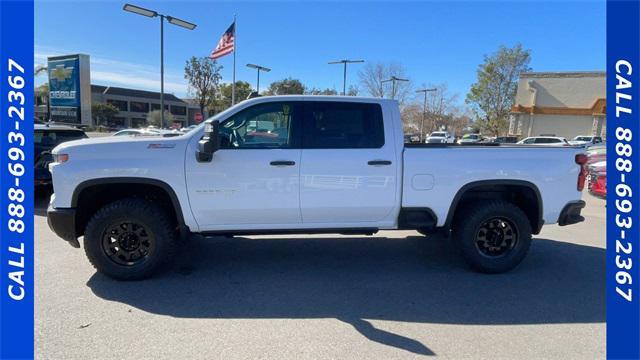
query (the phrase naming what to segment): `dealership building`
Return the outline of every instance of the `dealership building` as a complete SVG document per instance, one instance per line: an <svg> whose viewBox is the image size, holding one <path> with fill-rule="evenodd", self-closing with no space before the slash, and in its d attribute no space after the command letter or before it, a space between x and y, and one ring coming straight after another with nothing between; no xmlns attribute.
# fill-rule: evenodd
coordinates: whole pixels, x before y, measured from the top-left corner
<svg viewBox="0 0 640 360"><path fill-rule="evenodd" d="M509 133L523 137L545 135L560 136L570 139L578 135L589 135L606 136L606 95L605 72L527 72L520 75L515 103L512 108Z"/></svg>
<svg viewBox="0 0 640 360"><path fill-rule="evenodd" d="M146 126L146 117L149 112L160 109L160 92L155 92L118 87L95 85L91 85L91 98L92 104L102 103L107 104L111 104L120 111L110 120L110 126L119 127L135 128ZM178 126L182 127L194 124L201 120L199 107L191 104L171 94L164 93L164 102L165 110L170 112L173 118L173 123Z"/></svg>
<svg viewBox="0 0 640 360"><path fill-rule="evenodd" d="M91 85L91 104L111 104L120 111L109 120L109 126L118 127L134 128L147 126L147 114L152 111L160 109L160 93L156 92L111 86ZM199 107L190 102L181 99L172 94L164 94L165 109L171 113L175 126L183 127L198 123L202 120ZM35 114L37 118L47 121L47 97L40 97L36 99ZM96 117L94 113L89 123L84 121L83 125L96 126ZM67 123L63 119L56 122Z"/></svg>

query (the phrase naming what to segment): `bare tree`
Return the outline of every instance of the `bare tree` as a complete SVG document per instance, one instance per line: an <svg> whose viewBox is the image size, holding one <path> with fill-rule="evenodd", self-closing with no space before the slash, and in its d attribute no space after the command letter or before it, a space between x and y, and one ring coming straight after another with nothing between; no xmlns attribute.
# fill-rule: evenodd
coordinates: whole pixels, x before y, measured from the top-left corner
<svg viewBox="0 0 640 360"><path fill-rule="evenodd" d="M427 102L426 106L427 110L427 114L425 124L425 131L433 131L441 129L449 129L450 121L452 117L451 114L454 108L454 104L458 97L458 95L449 93L447 84L434 84L424 85L424 88L435 88L436 91L427 92Z"/></svg>
<svg viewBox="0 0 640 360"><path fill-rule="evenodd" d="M433 131L442 129L451 130L455 116L454 111L456 110L455 103L459 95L450 93L446 84L426 84L422 83L422 88L435 89L426 93L426 111L424 117L424 131L425 135ZM401 114L406 132L410 130L412 134L419 134L423 124L423 111L425 107L425 93L414 94L409 103L402 107Z"/></svg>
<svg viewBox="0 0 640 360"><path fill-rule="evenodd" d="M403 129L405 134L411 134L409 135L419 134L422 119L423 105L416 102L414 102L404 106L401 110L401 117L403 124Z"/></svg>
<svg viewBox="0 0 640 360"><path fill-rule="evenodd" d="M361 88L371 97L392 98L392 86L391 82L382 83L389 79L393 76L400 78L408 79L406 71L402 65L398 63L387 63L368 63L358 72ZM411 82L404 82L400 81L396 83L395 98L403 105L412 97L412 86Z"/></svg>
<svg viewBox="0 0 640 360"><path fill-rule="evenodd" d="M449 125L448 130L458 136L460 136L464 133L465 129L472 125L474 116L472 111L468 108L464 106L453 106L451 113L452 116Z"/></svg>
<svg viewBox="0 0 640 360"><path fill-rule="evenodd" d="M358 96L360 89L355 85L350 85L347 91L347 96Z"/></svg>

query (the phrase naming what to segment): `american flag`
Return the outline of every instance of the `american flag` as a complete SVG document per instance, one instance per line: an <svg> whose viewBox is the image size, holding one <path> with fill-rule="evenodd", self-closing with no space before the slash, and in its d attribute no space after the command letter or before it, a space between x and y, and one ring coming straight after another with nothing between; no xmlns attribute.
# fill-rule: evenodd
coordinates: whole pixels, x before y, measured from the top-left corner
<svg viewBox="0 0 640 360"><path fill-rule="evenodd" d="M230 26L225 32L220 39L215 49L211 52L210 58L216 59L231 53L234 51L235 31L235 22L230 25Z"/></svg>

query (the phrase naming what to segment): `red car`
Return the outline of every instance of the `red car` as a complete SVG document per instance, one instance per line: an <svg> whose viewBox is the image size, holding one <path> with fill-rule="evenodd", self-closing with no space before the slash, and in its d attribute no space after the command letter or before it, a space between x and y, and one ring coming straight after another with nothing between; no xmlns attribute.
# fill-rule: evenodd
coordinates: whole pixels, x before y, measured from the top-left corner
<svg viewBox="0 0 640 360"><path fill-rule="evenodd" d="M593 195L599 197L606 198L606 173L606 161L599 161L601 162L594 163L589 166L590 177L589 186L589 192Z"/></svg>

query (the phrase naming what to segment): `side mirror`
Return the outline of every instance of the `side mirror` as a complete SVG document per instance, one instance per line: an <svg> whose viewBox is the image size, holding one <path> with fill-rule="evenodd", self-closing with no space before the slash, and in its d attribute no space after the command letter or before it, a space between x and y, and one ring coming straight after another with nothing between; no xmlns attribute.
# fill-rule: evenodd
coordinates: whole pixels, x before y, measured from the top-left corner
<svg viewBox="0 0 640 360"><path fill-rule="evenodd" d="M217 151L220 147L219 130L219 121L209 121L205 123L204 128L205 133L203 137L199 142L198 146L198 150L196 156L198 162L210 162L213 157L213 153Z"/></svg>

